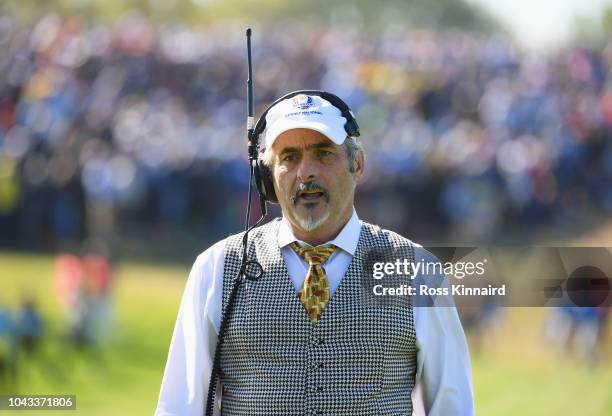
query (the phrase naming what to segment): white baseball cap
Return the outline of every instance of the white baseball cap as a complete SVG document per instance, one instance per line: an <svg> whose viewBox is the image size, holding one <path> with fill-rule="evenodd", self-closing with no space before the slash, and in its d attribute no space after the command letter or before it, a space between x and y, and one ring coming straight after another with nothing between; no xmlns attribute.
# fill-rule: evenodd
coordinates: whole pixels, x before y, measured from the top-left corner
<svg viewBox="0 0 612 416"><path fill-rule="evenodd" d="M318 131L327 137L333 142L338 145L342 144L347 136L345 129L346 118L342 116L341 111L328 101L317 95L310 95L300 94L293 97L283 100L270 109L266 116L266 128L263 133L264 135L264 143L266 148L271 148L276 138L282 133L292 129L303 128Z"/></svg>

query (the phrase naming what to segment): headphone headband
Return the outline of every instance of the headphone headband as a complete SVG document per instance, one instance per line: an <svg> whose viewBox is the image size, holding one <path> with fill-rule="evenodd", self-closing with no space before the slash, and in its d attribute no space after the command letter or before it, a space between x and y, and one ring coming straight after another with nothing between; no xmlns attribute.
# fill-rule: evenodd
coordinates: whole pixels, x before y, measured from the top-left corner
<svg viewBox="0 0 612 416"><path fill-rule="evenodd" d="M344 126L348 136L355 137L359 137L360 135L359 126L358 126L353 113L344 101L334 94L320 90L297 90L284 95L276 100L270 105L266 109L262 114L256 124L253 133L256 140L259 140L260 136L266 128L266 117L269 111L276 105L282 101L301 94L318 96L326 100L341 111L341 115L347 120Z"/></svg>

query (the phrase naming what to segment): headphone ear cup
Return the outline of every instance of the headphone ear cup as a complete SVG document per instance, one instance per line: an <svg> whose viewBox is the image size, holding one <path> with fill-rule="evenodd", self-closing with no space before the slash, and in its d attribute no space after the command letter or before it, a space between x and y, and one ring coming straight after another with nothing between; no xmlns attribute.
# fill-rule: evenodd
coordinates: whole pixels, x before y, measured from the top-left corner
<svg viewBox="0 0 612 416"><path fill-rule="evenodd" d="M354 119L347 121L345 125L345 132L346 130L348 136L355 137L359 137L360 135L359 127Z"/></svg>
<svg viewBox="0 0 612 416"><path fill-rule="evenodd" d="M255 176L256 185L260 194L268 201L272 203L278 203L273 184L272 175L270 169L265 165L261 159L256 161Z"/></svg>

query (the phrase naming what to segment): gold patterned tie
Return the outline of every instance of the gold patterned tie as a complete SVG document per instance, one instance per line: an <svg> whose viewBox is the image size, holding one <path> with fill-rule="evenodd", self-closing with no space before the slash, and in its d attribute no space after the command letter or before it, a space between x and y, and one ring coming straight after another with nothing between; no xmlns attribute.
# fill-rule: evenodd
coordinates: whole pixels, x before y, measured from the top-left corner
<svg viewBox="0 0 612 416"><path fill-rule="evenodd" d="M338 248L333 245L311 247L311 246L300 247L294 241L290 247L309 264L309 270L300 290L299 297L308 314L313 326L317 323L322 313L330 299L330 293L329 282L325 270L322 266L334 252Z"/></svg>

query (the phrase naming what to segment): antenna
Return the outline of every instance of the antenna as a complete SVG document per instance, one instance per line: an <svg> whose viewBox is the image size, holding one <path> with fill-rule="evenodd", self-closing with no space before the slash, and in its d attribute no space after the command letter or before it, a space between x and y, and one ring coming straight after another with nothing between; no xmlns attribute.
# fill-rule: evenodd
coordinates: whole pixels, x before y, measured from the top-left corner
<svg viewBox="0 0 612 416"><path fill-rule="evenodd" d="M247 127L248 137L251 145L255 145L253 136L254 124L254 104L253 85L252 66L251 43L251 35L252 31L250 27L246 30L247 44L248 75L247 82ZM250 150L249 152L249 156L252 156Z"/></svg>

